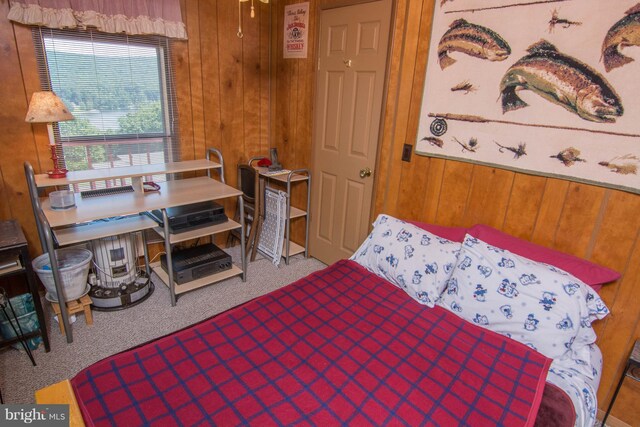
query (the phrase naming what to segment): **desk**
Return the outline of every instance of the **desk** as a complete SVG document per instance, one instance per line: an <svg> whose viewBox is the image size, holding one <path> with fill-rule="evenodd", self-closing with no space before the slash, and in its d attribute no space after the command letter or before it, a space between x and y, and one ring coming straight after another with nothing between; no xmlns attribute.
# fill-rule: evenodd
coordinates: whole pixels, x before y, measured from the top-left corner
<svg viewBox="0 0 640 427"><path fill-rule="evenodd" d="M28 286L28 290L32 296L39 324L39 330L25 334L25 338L29 338L40 335L42 337L46 352L50 352L50 347L43 310L37 285L29 254L27 241L20 226L16 220L0 221L0 254L4 256L15 256L20 263L14 267L7 268L0 270L0 277L3 277L16 274L25 274ZM19 338L14 339L1 342L2 347L18 342Z"/></svg>
<svg viewBox="0 0 640 427"><path fill-rule="evenodd" d="M303 252L306 259L308 256L309 226L310 194L311 186L311 172L307 169L282 170L284 172L275 174L271 172L265 167L255 167L260 179L259 190L256 194L256 210L259 214L257 231L251 257L252 262L254 260L257 246L260 236L260 229L264 214L263 200L264 190L267 181L273 181L285 186L287 195L287 213L284 240L283 256L287 266L291 255L292 256ZM307 195L306 210L304 210L291 206L291 189L293 184L301 183L307 182ZM297 218L306 218L304 247L290 241L290 237L291 221ZM254 158L249 161L250 166L255 161L263 157Z"/></svg>
<svg viewBox="0 0 640 427"><path fill-rule="evenodd" d="M159 262L150 266L170 290L171 305L175 306L178 294L238 275L246 282L246 258L242 240L241 267L234 266L231 270L209 276L182 286L177 290L175 282L169 279L173 277L173 264L171 258L171 245L181 241L239 228L244 235L244 207L240 191L224 183L224 163L220 150L209 148L206 154L206 159L169 163L77 172L70 172L66 178L52 179L45 175L35 175L30 164L25 163L25 171L33 209L43 251L50 254L54 279L58 295L64 295L55 255L53 236L62 245L86 241L123 233L140 231L151 228L163 237L167 259L167 273L162 269ZM241 215L239 223L231 220L225 223L176 235L170 233L166 208L207 201L237 196ZM126 177L132 177L134 192L85 199L75 194L76 207L66 210L52 210L47 197L38 197L38 188L65 185ZM141 185L137 188L143 177L156 174L169 174L206 169L209 176L168 181L160 184L160 192L143 193ZM137 214L156 209L162 210L164 227L158 227L157 223L146 217ZM72 227L67 227L95 220L127 215L134 215L123 220ZM73 340L66 310L62 310L61 315L68 343ZM218 170L220 181L211 178L210 170ZM210 154L218 156L218 162L210 161Z"/></svg>
<svg viewBox="0 0 640 427"><path fill-rule="evenodd" d="M75 198L76 208L64 210L51 210L48 197L39 198L42 209L51 227L57 227L117 216L125 216L156 209L162 209L211 200L216 200L241 195L240 191L208 177L200 177L163 182L159 184L160 188L159 192L145 193L131 192L83 199L76 193Z"/></svg>

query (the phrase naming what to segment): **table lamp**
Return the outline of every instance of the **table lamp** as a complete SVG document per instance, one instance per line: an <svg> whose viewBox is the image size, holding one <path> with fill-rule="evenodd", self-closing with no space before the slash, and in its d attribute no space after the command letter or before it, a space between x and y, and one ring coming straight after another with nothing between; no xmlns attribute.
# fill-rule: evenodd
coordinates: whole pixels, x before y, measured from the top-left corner
<svg viewBox="0 0 640 427"><path fill-rule="evenodd" d="M58 168L58 160L52 123L55 122L73 120L74 118L62 100L53 91L40 91L33 93L26 116L25 121L31 123L47 123L48 132L51 152L51 158L53 162L53 169L47 172L50 178L62 178L66 176L67 170Z"/></svg>

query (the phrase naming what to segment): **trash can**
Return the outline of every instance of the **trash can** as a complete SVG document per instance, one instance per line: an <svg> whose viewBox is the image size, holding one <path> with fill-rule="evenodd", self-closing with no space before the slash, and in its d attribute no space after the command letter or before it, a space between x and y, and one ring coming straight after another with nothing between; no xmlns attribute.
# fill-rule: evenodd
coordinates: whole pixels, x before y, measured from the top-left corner
<svg viewBox="0 0 640 427"><path fill-rule="evenodd" d="M23 334L38 331L40 327L33 300L32 295L28 293L11 298L9 300L17 318L17 323L11 310L8 305L5 309L10 318L9 319L5 316L3 311L0 311L0 334L5 341L17 337L14 329L20 333L19 324ZM27 345L32 350L36 350L43 341L41 336L28 338ZM22 351L21 343L16 343L11 346Z"/></svg>
<svg viewBox="0 0 640 427"><path fill-rule="evenodd" d="M89 291L90 287L87 282L87 278L92 257L91 251L80 248L64 248L56 250L58 266L65 294L66 301L78 299ZM47 300L52 301L58 301L58 298L50 262L49 253L44 253L33 260L32 265L48 292L46 296Z"/></svg>

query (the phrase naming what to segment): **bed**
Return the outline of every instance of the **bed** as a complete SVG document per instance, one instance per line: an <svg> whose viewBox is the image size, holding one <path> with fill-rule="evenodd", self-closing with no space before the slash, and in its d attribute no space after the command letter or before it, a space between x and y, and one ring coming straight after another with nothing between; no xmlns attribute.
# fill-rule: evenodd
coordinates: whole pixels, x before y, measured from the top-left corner
<svg viewBox="0 0 640 427"><path fill-rule="evenodd" d="M551 313L564 302L559 291L544 304L529 308L526 303L527 289L546 282L543 274L529 265L509 265L533 261L487 243L463 230L430 230L383 215L376 220L373 232L350 260L341 261L285 287L178 332L97 362L77 374L70 382L73 394L86 425L392 425L549 426L594 425L595 400L602 360L589 322L606 315L606 308L593 289L559 267L551 266L570 286L571 296L587 312L562 313L560 317L574 323L575 334L559 328ZM497 276L500 268L517 271L517 275L528 274L530 282L518 292L498 282L496 292L481 286L478 277L492 277L478 267L487 265L492 253L499 255L493 277L510 278L509 274ZM550 340L535 341L546 320L541 316L548 316L556 329L550 351L543 347ZM491 298L519 298L509 313L491 308ZM617 273L595 267L588 275L603 284ZM520 305L530 311L538 323L524 325L518 315ZM513 332L496 318L509 320L523 331ZM411 279L409 275L416 262L419 267Z"/></svg>

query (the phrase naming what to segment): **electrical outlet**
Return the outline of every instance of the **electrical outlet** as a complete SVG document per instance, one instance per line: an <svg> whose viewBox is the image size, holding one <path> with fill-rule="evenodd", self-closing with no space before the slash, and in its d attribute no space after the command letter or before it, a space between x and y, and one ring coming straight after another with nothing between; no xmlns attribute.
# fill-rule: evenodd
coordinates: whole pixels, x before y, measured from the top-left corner
<svg viewBox="0 0 640 427"><path fill-rule="evenodd" d="M402 154L402 161L409 162L410 162L412 153L412 148L414 147L410 144L404 144Z"/></svg>

